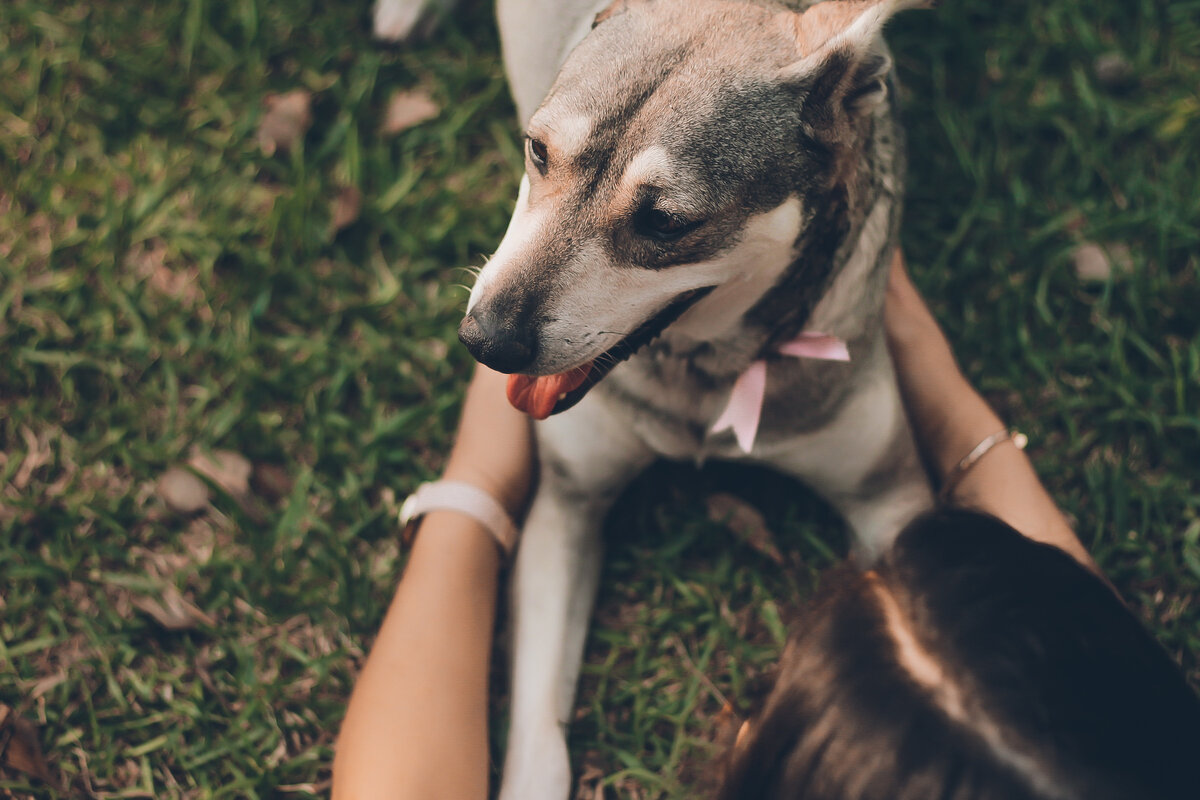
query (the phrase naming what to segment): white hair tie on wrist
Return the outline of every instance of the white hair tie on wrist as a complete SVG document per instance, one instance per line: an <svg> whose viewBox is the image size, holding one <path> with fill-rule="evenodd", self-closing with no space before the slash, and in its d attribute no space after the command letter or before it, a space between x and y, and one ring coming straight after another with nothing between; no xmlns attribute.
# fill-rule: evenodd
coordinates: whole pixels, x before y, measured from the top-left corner
<svg viewBox="0 0 1200 800"><path fill-rule="evenodd" d="M399 521L403 527L402 540L406 545L412 542L421 519L427 512L449 510L465 514L480 523L494 538L504 558L511 558L518 536L518 529L505 509L491 494L469 483L443 480L421 484L402 504L399 513Z"/></svg>

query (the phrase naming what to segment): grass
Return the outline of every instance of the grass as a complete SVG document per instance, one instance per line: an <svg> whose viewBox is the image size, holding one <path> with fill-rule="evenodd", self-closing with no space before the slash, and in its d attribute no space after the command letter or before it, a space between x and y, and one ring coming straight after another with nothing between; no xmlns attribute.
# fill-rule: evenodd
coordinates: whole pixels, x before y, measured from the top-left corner
<svg viewBox="0 0 1200 800"><path fill-rule="evenodd" d="M344 702L400 568L394 500L441 469L470 360L454 339L471 266L496 245L507 221L520 160L489 7L472 2L422 45L390 50L370 43L367 4L201 0L179 4L9 0L0 6L0 588L0 700L30 722L60 793L17 769L0 772L0 796L301 797L322 794ZM965 0L900 18L890 32L903 86L912 173L904 238L915 272L974 381L1030 439L1037 467L1116 586L1200 687L1200 109L1200 2L1156 0L999 4ZM611 548L571 741L582 796L683 797L706 785L735 707L777 655L788 614L842 549L840 529L827 510L769 478L664 468L637 483L613 516ZM165 508L155 482L196 448L235 451L254 464L253 491L241 498L217 490L205 511L184 517ZM783 569L694 509L731 479L764 510L787 562ZM312 93L314 124L292 149L267 157L255 139L267 95L299 89ZM438 118L391 136L380 132L381 113L394 89L425 89L442 107ZM1084 241L1107 247L1119 266L1107 280L1081 281L1071 258ZM362 209L352 224L335 231L330 203L348 186L361 191ZM1096 63L1118 53L1129 73L1111 80ZM145 609L175 607L174 631Z"/></svg>

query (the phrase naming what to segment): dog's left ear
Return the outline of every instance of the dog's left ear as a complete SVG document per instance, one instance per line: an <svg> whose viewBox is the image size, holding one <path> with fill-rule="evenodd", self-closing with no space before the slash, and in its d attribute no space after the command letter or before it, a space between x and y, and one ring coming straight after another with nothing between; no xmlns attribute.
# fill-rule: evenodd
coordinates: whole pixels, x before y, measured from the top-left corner
<svg viewBox="0 0 1200 800"><path fill-rule="evenodd" d="M882 30L888 20L901 10L933 6L932 0L825 0L800 13L788 12L785 22L794 33L801 57L781 71L779 79L804 90L809 99L822 106L839 99L850 112L865 112L871 110L886 97L886 77L893 65L883 46Z"/></svg>
<svg viewBox="0 0 1200 800"><path fill-rule="evenodd" d="M630 7L639 3L649 2L647 0L613 0L610 4L595 15L591 26L593 29L604 21L627 11Z"/></svg>

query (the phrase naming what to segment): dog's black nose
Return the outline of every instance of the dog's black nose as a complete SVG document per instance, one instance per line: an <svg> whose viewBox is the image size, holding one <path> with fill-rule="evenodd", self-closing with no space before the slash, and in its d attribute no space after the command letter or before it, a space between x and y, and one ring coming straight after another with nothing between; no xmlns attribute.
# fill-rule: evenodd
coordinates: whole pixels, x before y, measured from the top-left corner
<svg viewBox="0 0 1200 800"><path fill-rule="evenodd" d="M536 354L536 339L529 327L504 319L486 309L476 308L465 317L459 328L459 339L479 362L499 372L506 373L518 373L528 368L532 363Z"/></svg>

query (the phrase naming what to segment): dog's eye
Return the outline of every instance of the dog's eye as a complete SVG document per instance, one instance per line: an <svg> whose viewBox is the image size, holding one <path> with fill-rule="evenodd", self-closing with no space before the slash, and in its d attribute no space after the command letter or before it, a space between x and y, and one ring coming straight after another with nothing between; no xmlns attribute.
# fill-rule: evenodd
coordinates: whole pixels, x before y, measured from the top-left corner
<svg viewBox="0 0 1200 800"><path fill-rule="evenodd" d="M544 171L547 165L548 151L545 143L538 139L527 136L527 148L530 159L540 171Z"/></svg>
<svg viewBox="0 0 1200 800"><path fill-rule="evenodd" d="M641 209L634 222L640 234L662 241L674 241L702 225L703 220L689 221L679 215L653 207Z"/></svg>

